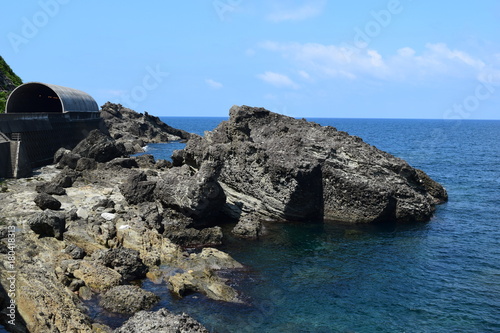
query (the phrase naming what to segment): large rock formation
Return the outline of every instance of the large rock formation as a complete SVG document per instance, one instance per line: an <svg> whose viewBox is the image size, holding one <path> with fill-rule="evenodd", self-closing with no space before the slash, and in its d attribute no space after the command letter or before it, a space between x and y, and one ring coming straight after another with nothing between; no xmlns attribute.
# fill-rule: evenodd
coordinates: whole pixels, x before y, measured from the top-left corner
<svg viewBox="0 0 500 333"><path fill-rule="evenodd" d="M231 214L236 217L242 214L255 213L272 220L308 221L327 220L350 223L361 223L426 221L431 217L435 205L447 200L446 191L422 171L413 168L404 161L378 149L366 143L361 139L330 127L324 127L314 123L277 114L261 108L233 106L230 111L230 118L204 137L193 136L184 150L178 151L173 155L174 165L187 164L196 169L203 169L205 164L218 165L216 176L225 193Z"/></svg>
<svg viewBox="0 0 500 333"><path fill-rule="evenodd" d="M188 140L191 134L185 131L174 128L164 123L157 117L150 115L146 112L142 114L130 109L124 107L120 104L116 104L108 102L101 107L101 116L104 120L107 127L112 137L120 141L125 143L128 152L139 151L141 147L148 143L158 143L176 140Z"/></svg>

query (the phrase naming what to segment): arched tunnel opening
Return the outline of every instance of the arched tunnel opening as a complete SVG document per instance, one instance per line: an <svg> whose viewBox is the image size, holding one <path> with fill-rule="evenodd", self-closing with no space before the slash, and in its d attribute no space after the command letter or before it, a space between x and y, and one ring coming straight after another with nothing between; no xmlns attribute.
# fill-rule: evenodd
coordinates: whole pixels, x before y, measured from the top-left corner
<svg viewBox="0 0 500 333"><path fill-rule="evenodd" d="M63 108L61 100L54 90L42 84L34 83L26 84L19 87L13 91L8 100L6 107L6 113L63 113Z"/></svg>

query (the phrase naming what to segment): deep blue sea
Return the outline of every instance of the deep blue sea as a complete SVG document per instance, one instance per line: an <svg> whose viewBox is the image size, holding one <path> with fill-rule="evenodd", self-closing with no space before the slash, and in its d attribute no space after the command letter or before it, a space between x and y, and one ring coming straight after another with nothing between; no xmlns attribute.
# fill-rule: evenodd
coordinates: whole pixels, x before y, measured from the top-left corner
<svg viewBox="0 0 500 333"><path fill-rule="evenodd" d="M225 273L233 286L242 292L246 305L236 305L213 301L197 293L180 300L172 298L164 284L156 285L149 281L143 282L143 287L160 295L162 300L158 307L165 307L174 312L187 312L211 330L218 332L443 332L500 332L500 121L473 121L358 119L309 119L323 125L330 125L362 138L367 142L406 160L413 166L422 169L446 187L450 198L448 203L439 206L431 222L416 225L378 228L372 227L344 227L328 224L267 224L268 236L258 241L242 241L230 237L230 225L225 226L225 243L221 248L247 267L244 271ZM201 134L216 127L223 118L176 118L164 117L163 121L174 127ZM182 149L183 143L151 144L147 150L158 158L168 159L174 149Z"/></svg>

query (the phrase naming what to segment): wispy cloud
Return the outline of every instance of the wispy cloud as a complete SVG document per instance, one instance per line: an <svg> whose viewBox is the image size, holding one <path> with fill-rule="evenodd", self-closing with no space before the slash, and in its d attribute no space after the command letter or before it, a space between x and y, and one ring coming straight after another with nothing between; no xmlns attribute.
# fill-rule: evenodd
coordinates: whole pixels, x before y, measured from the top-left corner
<svg viewBox="0 0 500 333"><path fill-rule="evenodd" d="M221 89L223 86L223 84L212 79L206 79L205 81L208 86L214 89Z"/></svg>
<svg viewBox="0 0 500 333"><path fill-rule="evenodd" d="M283 74L278 73L269 71L265 72L256 76L265 82L280 88L287 88L298 89L299 85L297 84L291 79L287 76Z"/></svg>
<svg viewBox="0 0 500 333"><path fill-rule="evenodd" d="M267 15L267 19L272 22L295 21L300 21L315 17L322 13L326 5L326 0L312 0L308 1L304 1L305 3L299 6L290 7L289 1L285 2L286 1L273 2L274 7L271 13Z"/></svg>
<svg viewBox="0 0 500 333"><path fill-rule="evenodd" d="M370 77L387 80L407 80L426 79L440 77L449 77L456 78L473 77L478 79L486 73L491 76L497 77L498 69L494 64L488 64L483 60L473 56L464 51L451 49L444 43L427 44L424 50L419 53L410 47L401 48L391 55L383 56L377 51L369 48L359 49L355 52L341 45L329 45L314 43L289 43L267 42L260 45L264 49L277 53L287 61L294 65L301 76L305 77L302 72L306 72L311 78L341 77L351 79Z"/></svg>

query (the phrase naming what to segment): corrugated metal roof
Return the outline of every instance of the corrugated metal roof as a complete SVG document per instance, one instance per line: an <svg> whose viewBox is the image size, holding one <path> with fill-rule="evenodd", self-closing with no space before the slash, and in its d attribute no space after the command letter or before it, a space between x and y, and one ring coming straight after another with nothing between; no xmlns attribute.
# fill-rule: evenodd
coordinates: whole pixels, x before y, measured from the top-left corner
<svg viewBox="0 0 500 333"><path fill-rule="evenodd" d="M37 92L37 87L41 89L44 87L48 88L54 92L58 97L62 105L62 112L99 112L99 108L97 102L88 94L82 91L75 89L56 85L37 82L29 82L17 87L9 96L6 107L6 113L11 113L28 112L26 105L23 105L22 111L16 110L16 104L17 102L16 95L23 95L23 104L26 104L26 98L30 98L29 93ZM53 112L55 111L48 110L44 112ZM36 103L35 99L32 103ZM36 112L40 112L38 109Z"/></svg>

